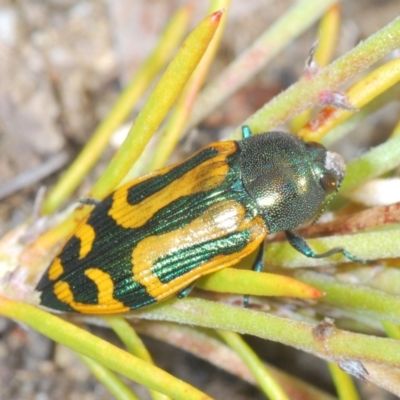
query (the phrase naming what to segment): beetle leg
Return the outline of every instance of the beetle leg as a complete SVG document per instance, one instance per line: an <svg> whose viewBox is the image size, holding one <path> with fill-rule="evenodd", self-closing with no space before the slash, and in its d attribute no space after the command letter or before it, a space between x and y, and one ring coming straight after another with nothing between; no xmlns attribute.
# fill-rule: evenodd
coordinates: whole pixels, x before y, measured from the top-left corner
<svg viewBox="0 0 400 400"><path fill-rule="evenodd" d="M243 126L242 127L242 138L245 139L251 137L253 135L249 126L245 125Z"/></svg>
<svg viewBox="0 0 400 400"><path fill-rule="evenodd" d="M93 198L82 198L78 200L79 203L85 205L91 205L96 206L101 203L101 201Z"/></svg>
<svg viewBox="0 0 400 400"><path fill-rule="evenodd" d="M317 254L312 250L304 238L295 233L291 231L287 230L285 233L288 240L292 247L307 257L314 258L323 258L328 257L334 254L340 253L351 261L363 264L368 264L365 260L360 259L341 247L334 248L328 251L323 253Z"/></svg>
<svg viewBox="0 0 400 400"><path fill-rule="evenodd" d="M262 243L259 247L257 254L252 267L252 270L256 272L262 272L263 268L264 248L264 243ZM243 299L243 304L244 308L247 308L249 304L249 295L245 295Z"/></svg>
<svg viewBox="0 0 400 400"><path fill-rule="evenodd" d="M264 243L262 243L259 247L257 254L252 267L252 270L256 272L262 272L263 268L264 247Z"/></svg>
<svg viewBox="0 0 400 400"><path fill-rule="evenodd" d="M191 291L195 285L195 283L193 283L188 286L180 291L177 295L178 299L181 299L186 297Z"/></svg>

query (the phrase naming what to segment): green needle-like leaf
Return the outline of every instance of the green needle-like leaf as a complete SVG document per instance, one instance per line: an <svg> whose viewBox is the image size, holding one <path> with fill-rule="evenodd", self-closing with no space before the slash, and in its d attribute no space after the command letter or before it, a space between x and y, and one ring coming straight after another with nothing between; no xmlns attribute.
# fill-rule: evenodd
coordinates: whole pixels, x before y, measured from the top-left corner
<svg viewBox="0 0 400 400"><path fill-rule="evenodd" d="M136 161L147 144L176 100L207 49L219 25L223 12L218 11L205 18L188 37L181 47L156 86L142 110L136 119L125 141L108 166L105 172L92 189L90 196L101 200L118 185L127 173L132 165Z"/></svg>

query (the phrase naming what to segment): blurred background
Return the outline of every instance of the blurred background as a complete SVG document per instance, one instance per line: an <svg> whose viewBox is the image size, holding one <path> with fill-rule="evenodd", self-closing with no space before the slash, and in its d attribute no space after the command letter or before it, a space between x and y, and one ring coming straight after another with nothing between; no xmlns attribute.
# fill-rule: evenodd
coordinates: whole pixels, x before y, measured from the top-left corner
<svg viewBox="0 0 400 400"><path fill-rule="evenodd" d="M122 0L24 0L12 1L0 0L0 235L31 216L35 195L41 185L51 186L63 170L86 142L97 125L107 113L121 90L157 43L160 33L174 12L186 2L177 0L126 1ZM69 350L55 344L37 334L0 317L0 399L99 399L109 399L110 395ZM201 124L202 134L190 141L190 149L181 150L189 153L207 142L221 138L274 96L296 81L303 73L304 64L317 33L316 25L280 52L274 61ZM262 395L254 388L198 359L167 345L146 338L149 348L159 366L200 388L217 399L263 399ZM244 1L232 0L227 26L217 58L211 70L210 79L244 50L295 1L252 0ZM396 0L350 0L342 3L342 24L335 56L340 56L400 14L400 2ZM277 344L251 339L251 343L262 357L277 366L328 390L334 390L328 372L322 361ZM398 119L399 104L392 104L367 121L342 152L348 159L381 141ZM103 159L85 179L74 199L86 193L90 186L101 173L116 148L110 147L104 154ZM204 18L209 2L197 0L193 2L192 28ZM366 384L361 389L365 399L389 399L394 397ZM108 331L92 327L95 333L116 341ZM146 392L135 389L145 400ZM132 120L140 107L132 112Z"/></svg>

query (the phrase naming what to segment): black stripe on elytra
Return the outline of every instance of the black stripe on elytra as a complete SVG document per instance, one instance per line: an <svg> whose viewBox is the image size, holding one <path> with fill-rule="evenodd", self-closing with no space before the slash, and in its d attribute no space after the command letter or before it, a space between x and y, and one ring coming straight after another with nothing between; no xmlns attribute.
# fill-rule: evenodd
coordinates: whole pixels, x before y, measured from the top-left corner
<svg viewBox="0 0 400 400"><path fill-rule="evenodd" d="M221 238L205 242L171 253L156 260L155 264L152 268L152 272L159 278L162 283L167 283L180 276L194 269L218 255L228 255L239 252L244 249L247 245L251 236L250 230L242 230L244 231L234 232Z"/></svg>
<svg viewBox="0 0 400 400"><path fill-rule="evenodd" d="M211 147L207 147L195 154L185 162L177 166L166 173L161 175L157 175L144 181L139 183L128 190L127 202L131 205L138 204L155 193L161 190L175 180L179 178L199 165L219 154L219 151L215 148Z"/></svg>
<svg viewBox="0 0 400 400"><path fill-rule="evenodd" d="M47 291L43 291L40 295L40 304L47 307L57 310L65 312L73 312L74 310L72 307L67 304L60 301L56 296L53 291L54 290L45 290Z"/></svg>
<svg viewBox="0 0 400 400"><path fill-rule="evenodd" d="M52 281L50 280L48 275L49 271L47 270L45 274L42 276L35 289L35 290L39 291L43 291L45 289L52 286Z"/></svg>

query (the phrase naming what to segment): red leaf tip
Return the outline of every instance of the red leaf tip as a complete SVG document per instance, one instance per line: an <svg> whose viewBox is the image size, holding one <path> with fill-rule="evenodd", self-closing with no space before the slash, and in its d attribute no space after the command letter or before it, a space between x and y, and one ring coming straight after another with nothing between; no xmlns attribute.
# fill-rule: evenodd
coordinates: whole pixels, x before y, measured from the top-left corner
<svg viewBox="0 0 400 400"><path fill-rule="evenodd" d="M219 22L219 21L226 10L226 8L224 8L215 12L211 15L211 21L215 22Z"/></svg>

